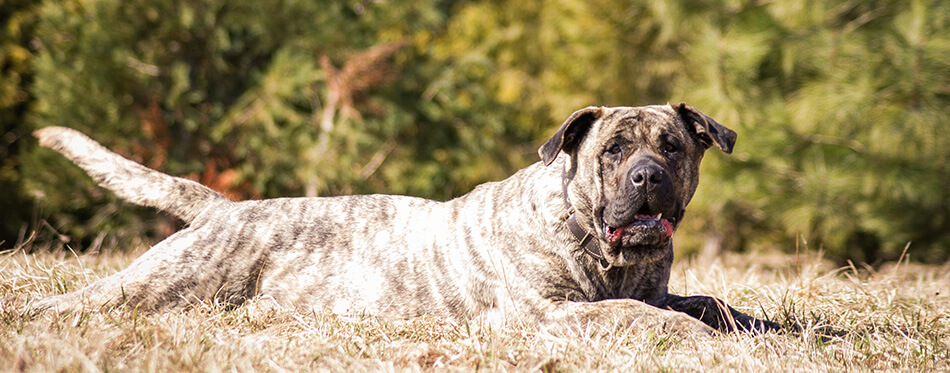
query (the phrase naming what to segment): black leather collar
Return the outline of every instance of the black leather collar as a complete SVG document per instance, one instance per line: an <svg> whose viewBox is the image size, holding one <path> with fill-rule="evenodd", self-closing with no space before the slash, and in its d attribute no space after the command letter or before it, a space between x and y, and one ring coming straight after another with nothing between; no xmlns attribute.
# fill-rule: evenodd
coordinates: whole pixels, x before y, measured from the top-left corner
<svg viewBox="0 0 950 373"><path fill-rule="evenodd" d="M579 242L580 247L589 255L596 260L602 269L605 270L610 269L611 266L604 257L598 242L592 233L587 231L582 227L579 224L576 219L575 210L571 207L565 220L569 229L573 235Z"/></svg>
<svg viewBox="0 0 950 373"><path fill-rule="evenodd" d="M576 171L576 166L572 166L570 170L565 170L562 174L562 197L568 212L563 218L567 225L569 230L579 243L579 247L582 249L596 261L602 271L607 271L613 267L605 258L595 234L584 229L576 220L576 211L569 198L568 187ZM574 160L570 162L574 165Z"/></svg>
<svg viewBox="0 0 950 373"><path fill-rule="evenodd" d="M601 269L605 271L613 267L604 257L600 246L593 233L589 232L579 225L576 219L575 210L568 197L568 186L574 174L573 168L571 171L566 170L562 175L562 196L568 211L564 219L571 233L579 242L579 246L598 263Z"/></svg>

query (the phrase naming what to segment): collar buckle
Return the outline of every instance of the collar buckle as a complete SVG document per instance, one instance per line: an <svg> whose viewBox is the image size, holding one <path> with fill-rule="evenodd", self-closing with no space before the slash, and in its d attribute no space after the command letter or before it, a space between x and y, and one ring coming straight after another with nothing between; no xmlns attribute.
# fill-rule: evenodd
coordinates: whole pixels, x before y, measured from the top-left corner
<svg viewBox="0 0 950 373"><path fill-rule="evenodd" d="M597 241L593 239L593 234L580 226L576 219L575 211L573 207L571 207L568 212L567 218L565 219L569 229L575 238L579 240L579 246L589 255L596 260L601 270L606 271L612 268L612 265L605 259Z"/></svg>

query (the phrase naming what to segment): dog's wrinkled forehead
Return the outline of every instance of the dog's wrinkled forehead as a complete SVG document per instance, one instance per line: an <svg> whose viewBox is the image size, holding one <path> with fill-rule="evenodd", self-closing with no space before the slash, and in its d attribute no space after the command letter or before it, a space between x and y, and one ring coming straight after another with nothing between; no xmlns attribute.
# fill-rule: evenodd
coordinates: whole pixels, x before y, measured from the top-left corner
<svg viewBox="0 0 950 373"><path fill-rule="evenodd" d="M631 107L609 107L605 108L605 114L603 117L603 122L620 127L634 125L638 123L649 123L650 126L655 126L674 125L676 120L676 114L669 106L663 105L652 105L654 106Z"/></svg>
<svg viewBox="0 0 950 373"><path fill-rule="evenodd" d="M628 107L614 107L606 108L601 123L603 133L615 136L631 137L636 136L650 137L682 125L678 123L676 114L669 106L658 106Z"/></svg>

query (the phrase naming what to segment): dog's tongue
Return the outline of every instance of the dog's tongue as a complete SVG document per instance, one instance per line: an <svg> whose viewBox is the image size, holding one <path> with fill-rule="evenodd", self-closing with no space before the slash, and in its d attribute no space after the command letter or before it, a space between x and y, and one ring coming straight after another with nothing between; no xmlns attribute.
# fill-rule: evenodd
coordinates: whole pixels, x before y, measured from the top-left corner
<svg viewBox="0 0 950 373"><path fill-rule="evenodd" d="M666 235L669 239L673 234L673 228L672 224L669 220L665 219L661 219L661 223L662 223L666 231Z"/></svg>
<svg viewBox="0 0 950 373"><path fill-rule="evenodd" d="M613 228L605 225L605 238L609 243L613 243L617 242L621 238L624 231L627 227Z"/></svg>
<svg viewBox="0 0 950 373"><path fill-rule="evenodd" d="M657 221L664 226L666 237L671 237L673 233L672 223L667 219L660 217L663 215L659 214L657 215L637 215L635 221L625 227L613 228L606 224L604 226L605 239L610 243L615 243L621 239L625 229L635 224L648 222Z"/></svg>

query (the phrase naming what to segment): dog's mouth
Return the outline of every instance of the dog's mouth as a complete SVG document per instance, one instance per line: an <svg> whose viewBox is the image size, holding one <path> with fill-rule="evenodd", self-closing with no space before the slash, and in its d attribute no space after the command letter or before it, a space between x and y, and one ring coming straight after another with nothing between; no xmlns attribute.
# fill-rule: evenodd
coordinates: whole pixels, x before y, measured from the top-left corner
<svg viewBox="0 0 950 373"><path fill-rule="evenodd" d="M629 209L636 212L625 216L621 214L612 214L608 212L609 208L604 208L595 215L601 217L602 227L602 236L605 243L616 250L622 248L645 247L650 246L665 247L669 242L677 226L681 213L675 213L678 209L675 205L658 208L645 204L637 209Z"/></svg>
<svg viewBox="0 0 950 373"><path fill-rule="evenodd" d="M674 228L673 222L669 218L663 217L663 213L658 213L653 215L647 214L637 214L632 222L626 225L618 227L613 227L609 224L605 222L603 227L604 237L608 243L614 244L620 241L623 237L625 232L634 232L646 235L652 235L658 233L662 233L666 238L670 238L673 234Z"/></svg>
<svg viewBox="0 0 950 373"><path fill-rule="evenodd" d="M658 260L666 255L671 238L676 228L678 220L674 213L653 213L641 210L630 218L618 224L609 224L610 219L603 219L603 240L608 244L602 251L604 258L611 266L619 267L652 262Z"/></svg>

